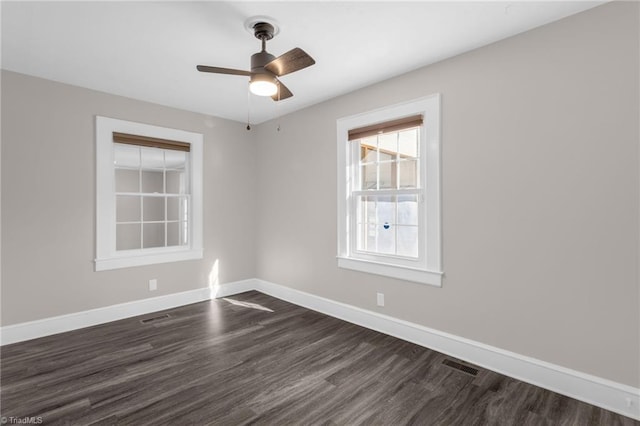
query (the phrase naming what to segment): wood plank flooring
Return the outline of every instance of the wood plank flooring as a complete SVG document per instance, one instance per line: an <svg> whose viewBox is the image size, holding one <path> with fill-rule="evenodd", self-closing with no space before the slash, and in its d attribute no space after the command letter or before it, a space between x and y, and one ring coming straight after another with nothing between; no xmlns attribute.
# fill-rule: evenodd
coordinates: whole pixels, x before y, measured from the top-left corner
<svg viewBox="0 0 640 426"><path fill-rule="evenodd" d="M640 425L637 421L480 368L476 377L442 363L447 357L434 351L317 313L256 292L229 297L2 347L1 355L0 415L17 419L33 417L42 424L97 425L535 425ZM171 316L146 323L140 321L166 313Z"/></svg>

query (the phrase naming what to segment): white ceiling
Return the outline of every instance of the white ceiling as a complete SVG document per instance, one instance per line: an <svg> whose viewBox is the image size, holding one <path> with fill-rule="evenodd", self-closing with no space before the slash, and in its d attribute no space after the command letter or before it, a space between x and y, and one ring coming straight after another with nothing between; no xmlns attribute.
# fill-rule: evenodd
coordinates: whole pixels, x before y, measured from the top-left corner
<svg viewBox="0 0 640 426"><path fill-rule="evenodd" d="M257 15L272 17L279 25L279 34L267 44L267 50L277 56L294 47L301 47L316 60L316 65L281 78L295 96L275 104L272 99L250 96L251 122L258 123L493 42L604 3L599 1L426 2L331 1L322 3L309 1L245 2L214 1L204 2L12 2L2 1L2 68L13 71L178 108L239 121L247 120L247 77L198 73L194 67L199 64L249 70L250 55L260 50L259 41L243 27L246 20Z"/></svg>

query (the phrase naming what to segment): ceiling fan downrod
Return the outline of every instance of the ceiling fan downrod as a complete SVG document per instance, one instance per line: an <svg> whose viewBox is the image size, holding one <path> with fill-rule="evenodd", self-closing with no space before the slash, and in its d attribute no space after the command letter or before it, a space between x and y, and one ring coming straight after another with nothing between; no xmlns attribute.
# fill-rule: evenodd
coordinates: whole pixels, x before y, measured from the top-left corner
<svg viewBox="0 0 640 426"><path fill-rule="evenodd" d="M260 40L261 40L261 51L264 52L266 51L266 41L273 39L275 29L273 25L269 23L265 22L258 22L253 26L254 32L254 36Z"/></svg>

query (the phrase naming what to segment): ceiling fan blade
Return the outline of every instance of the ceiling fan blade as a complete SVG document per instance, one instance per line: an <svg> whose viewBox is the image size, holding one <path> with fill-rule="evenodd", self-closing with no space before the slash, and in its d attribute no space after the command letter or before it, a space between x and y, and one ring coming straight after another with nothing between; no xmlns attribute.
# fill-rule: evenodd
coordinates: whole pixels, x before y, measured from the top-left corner
<svg viewBox="0 0 640 426"><path fill-rule="evenodd" d="M277 80L278 82L278 93L277 93L272 96L271 96L274 101L284 100L293 96L293 94L281 81Z"/></svg>
<svg viewBox="0 0 640 426"><path fill-rule="evenodd" d="M273 73L277 76L282 76L302 69L315 64L315 60L303 50L299 48L294 48L268 63L263 67L267 70Z"/></svg>
<svg viewBox="0 0 640 426"><path fill-rule="evenodd" d="M223 74L236 75L249 76L252 74L248 71L240 70L227 68L215 67L208 66L202 65L198 65L197 70L201 72L216 73Z"/></svg>

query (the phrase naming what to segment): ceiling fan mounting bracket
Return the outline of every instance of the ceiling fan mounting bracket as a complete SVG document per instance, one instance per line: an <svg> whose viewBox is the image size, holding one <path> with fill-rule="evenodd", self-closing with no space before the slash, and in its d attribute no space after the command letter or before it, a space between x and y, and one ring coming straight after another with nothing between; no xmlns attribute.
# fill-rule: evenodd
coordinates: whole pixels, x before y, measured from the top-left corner
<svg viewBox="0 0 640 426"><path fill-rule="evenodd" d="M255 24L254 29L254 36L260 40L271 40L274 35L274 26L266 22L260 22Z"/></svg>
<svg viewBox="0 0 640 426"><path fill-rule="evenodd" d="M244 22L245 29L259 39L270 40L279 33L279 27L275 19L265 16L255 16L248 19Z"/></svg>

